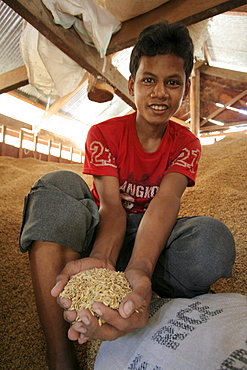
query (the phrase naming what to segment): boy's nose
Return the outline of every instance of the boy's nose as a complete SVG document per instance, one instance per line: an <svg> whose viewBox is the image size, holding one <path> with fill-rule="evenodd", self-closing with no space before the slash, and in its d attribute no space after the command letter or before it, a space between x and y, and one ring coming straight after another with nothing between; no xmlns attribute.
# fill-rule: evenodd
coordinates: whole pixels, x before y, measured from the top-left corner
<svg viewBox="0 0 247 370"><path fill-rule="evenodd" d="M163 84L165 83L157 83L155 86L151 95L152 97L156 97L160 98L167 97L168 95L168 91L165 85Z"/></svg>

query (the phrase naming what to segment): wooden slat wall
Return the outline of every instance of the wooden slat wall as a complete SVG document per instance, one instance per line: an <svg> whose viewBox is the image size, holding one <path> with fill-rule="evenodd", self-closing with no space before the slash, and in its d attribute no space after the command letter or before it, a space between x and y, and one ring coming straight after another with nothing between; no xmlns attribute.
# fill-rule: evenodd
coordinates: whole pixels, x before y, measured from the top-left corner
<svg viewBox="0 0 247 370"><path fill-rule="evenodd" d="M40 138L36 135L26 133L21 130L17 130L1 125L0 128L0 135L1 139L0 146L0 156L8 156L16 158L26 158L30 157L38 159L45 161L57 162L62 163L82 163L82 159L85 154L77 148L75 148L72 146L68 147L59 143L52 142L51 139L47 140ZM19 143L18 147L6 143L6 135L19 139ZM47 154L39 152L37 149L37 144L41 144L47 146ZM33 143L33 150L25 148L23 144L23 140L27 140ZM64 158L62 155L62 151L65 151L69 153L69 159ZM59 155L55 155L51 154L53 148L58 149ZM73 154L79 155L80 160L74 160Z"/></svg>

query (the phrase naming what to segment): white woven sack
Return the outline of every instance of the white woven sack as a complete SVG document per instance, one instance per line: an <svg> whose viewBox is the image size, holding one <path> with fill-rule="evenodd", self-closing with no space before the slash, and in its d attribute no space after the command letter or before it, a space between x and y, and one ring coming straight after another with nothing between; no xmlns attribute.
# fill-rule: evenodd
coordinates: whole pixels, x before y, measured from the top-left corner
<svg viewBox="0 0 247 370"><path fill-rule="evenodd" d="M75 90L81 81L86 71L41 34L32 26L29 23L25 22L24 23L20 40L20 47L22 56L27 69L29 83L37 89L42 94L55 99L63 96Z"/></svg>
<svg viewBox="0 0 247 370"><path fill-rule="evenodd" d="M39 32L33 27L25 21L23 23L22 31L20 39L20 48L21 54L27 70L28 79L29 83L33 86L42 94L56 98L59 95L51 78L38 52L38 48L37 48L39 36Z"/></svg>
<svg viewBox="0 0 247 370"><path fill-rule="evenodd" d="M107 48L113 33L117 31L121 27L121 23L106 9L100 6L92 0L72 0L74 1L66 0L42 0L44 4L51 12L54 18L55 23L61 25L66 29L73 26L85 43L95 46L101 57L105 56Z"/></svg>
<svg viewBox="0 0 247 370"><path fill-rule="evenodd" d="M64 96L75 90L81 82L83 77L85 73L85 69L84 69L72 59L63 52L40 33L38 43L38 51L41 58L48 72L51 77L57 91L60 97Z"/></svg>
<svg viewBox="0 0 247 370"><path fill-rule="evenodd" d="M95 363L95 370L181 370L204 370L247 369L247 297L239 294L223 293L202 295L191 299L154 299L150 306L150 319L147 326L114 341L102 343Z"/></svg>

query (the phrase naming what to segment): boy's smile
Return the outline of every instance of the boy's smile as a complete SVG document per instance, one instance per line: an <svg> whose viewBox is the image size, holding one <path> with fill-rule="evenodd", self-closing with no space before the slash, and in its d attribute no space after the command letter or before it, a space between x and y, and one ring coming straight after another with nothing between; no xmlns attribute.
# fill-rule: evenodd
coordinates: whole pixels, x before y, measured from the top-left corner
<svg viewBox="0 0 247 370"><path fill-rule="evenodd" d="M161 137L163 135L167 122L175 113L179 108L183 100L188 93L190 84L186 79L183 59L171 54L164 55L157 55L153 57L143 56L141 57L139 66L134 80L132 75L129 80L129 91L132 96L134 96L137 110L136 126L138 131L141 128L145 130L151 131Z"/></svg>

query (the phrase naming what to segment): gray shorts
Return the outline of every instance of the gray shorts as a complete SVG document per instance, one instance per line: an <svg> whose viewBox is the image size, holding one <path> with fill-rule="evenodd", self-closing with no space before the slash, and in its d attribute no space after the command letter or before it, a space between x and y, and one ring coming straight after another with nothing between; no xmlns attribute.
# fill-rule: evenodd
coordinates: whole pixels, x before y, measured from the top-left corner
<svg viewBox="0 0 247 370"><path fill-rule="evenodd" d="M20 248L22 252L28 251L31 245L34 240L54 242L71 248L80 253L84 253L90 246L94 234L95 228L99 220L98 212L98 208L93 199L90 191L87 185L81 177L72 171L54 171L46 174L36 181L25 198L24 203L23 219L20 236Z"/></svg>
<svg viewBox="0 0 247 370"><path fill-rule="evenodd" d="M235 258L235 248L233 236L227 227L220 221L211 217L196 216L194 217L186 217L178 219L160 256L152 277L153 290L162 297L192 297L196 295L207 293L213 283L221 277L227 278L231 276L232 268ZM23 215L23 221L20 236L20 247L22 252L28 251L34 240L54 242L71 248L80 253L82 258L89 255L93 243L95 231L99 220L98 208L94 201L87 185L81 177L72 171L54 171L44 175L35 183L26 197ZM134 244L136 234L142 215L127 215L127 225L125 237L115 269L124 271L130 258Z"/></svg>

